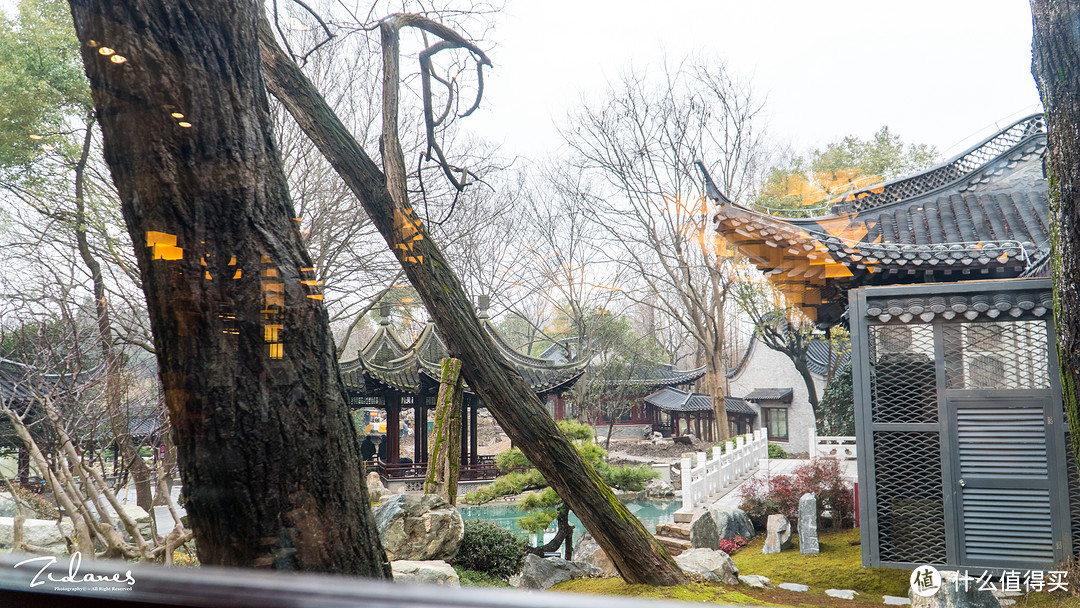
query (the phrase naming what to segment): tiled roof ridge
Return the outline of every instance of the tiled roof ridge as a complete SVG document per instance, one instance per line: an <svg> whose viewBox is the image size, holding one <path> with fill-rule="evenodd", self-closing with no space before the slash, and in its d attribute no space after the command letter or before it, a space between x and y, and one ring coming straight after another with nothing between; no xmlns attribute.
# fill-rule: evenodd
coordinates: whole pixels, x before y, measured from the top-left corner
<svg viewBox="0 0 1080 608"><path fill-rule="evenodd" d="M1019 120L942 164L922 172L860 189L847 194L833 209L836 214L861 211L927 194L967 178L1003 155L1011 151L1029 139L1043 135L1047 132L1043 113L1035 113Z"/></svg>

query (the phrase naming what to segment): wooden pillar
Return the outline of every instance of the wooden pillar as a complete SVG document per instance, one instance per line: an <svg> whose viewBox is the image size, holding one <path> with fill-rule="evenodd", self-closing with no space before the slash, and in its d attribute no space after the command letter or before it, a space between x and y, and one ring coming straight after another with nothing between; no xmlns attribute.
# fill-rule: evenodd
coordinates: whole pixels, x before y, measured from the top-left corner
<svg viewBox="0 0 1080 608"><path fill-rule="evenodd" d="M475 465L478 463L478 410L481 404L478 397L473 402L470 411L470 418L469 422L470 428L469 432L470 436L470 451L468 464Z"/></svg>
<svg viewBox="0 0 1080 608"><path fill-rule="evenodd" d="M468 395L466 395L462 402L461 416L460 420L461 427L460 450L460 458L459 463L464 464L468 463L469 432L468 415L470 407L470 402L475 398Z"/></svg>
<svg viewBox="0 0 1080 608"><path fill-rule="evenodd" d="M672 426L672 437L680 436L679 414L676 412L671 412Z"/></svg>
<svg viewBox="0 0 1080 608"><path fill-rule="evenodd" d="M30 461L29 452L20 440L18 451L17 476L19 483L24 487L29 485Z"/></svg>
<svg viewBox="0 0 1080 608"><path fill-rule="evenodd" d="M413 407L414 413L414 439L413 462L416 463L426 462L427 458L427 447L426 449L427 437L426 412L423 407L423 399L421 395L414 395Z"/></svg>
<svg viewBox="0 0 1080 608"><path fill-rule="evenodd" d="M387 414L386 439L387 443L386 450L386 462L395 464L399 462L400 448L400 429L401 397L400 393L395 392L387 397L386 404Z"/></svg>

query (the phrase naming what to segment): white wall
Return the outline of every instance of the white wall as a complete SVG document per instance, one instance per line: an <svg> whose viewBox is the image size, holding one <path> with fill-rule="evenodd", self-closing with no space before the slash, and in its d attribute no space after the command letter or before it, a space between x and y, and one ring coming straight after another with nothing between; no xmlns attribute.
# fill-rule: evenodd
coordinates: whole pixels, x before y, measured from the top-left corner
<svg viewBox="0 0 1080 608"><path fill-rule="evenodd" d="M793 402L788 408L788 442L777 442L788 453L808 453L808 431L815 423L805 383L789 358L780 352L770 349L759 340L755 340L749 358L737 375L729 380L730 396L742 398L757 388L793 388ZM825 378L813 375L819 401L824 391ZM760 413L755 420L754 429L761 428L762 419ZM756 410L760 410L756 404L749 403Z"/></svg>

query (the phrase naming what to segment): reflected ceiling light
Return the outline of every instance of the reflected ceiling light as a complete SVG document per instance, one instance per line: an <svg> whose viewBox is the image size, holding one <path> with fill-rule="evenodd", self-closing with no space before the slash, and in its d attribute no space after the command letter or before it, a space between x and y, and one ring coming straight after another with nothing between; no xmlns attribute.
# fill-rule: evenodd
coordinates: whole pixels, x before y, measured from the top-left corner
<svg viewBox="0 0 1080 608"><path fill-rule="evenodd" d="M173 118L180 119L184 118L183 114L178 112L174 112L170 114Z"/></svg>
<svg viewBox="0 0 1080 608"><path fill-rule="evenodd" d="M115 55L110 58L112 62L117 64L121 64L127 61L126 57L124 57L119 55Z"/></svg>
<svg viewBox="0 0 1080 608"><path fill-rule="evenodd" d="M102 56L107 56L111 55L115 53L115 50L111 48L107 47L102 47L98 49L99 54L104 55Z"/></svg>
<svg viewBox="0 0 1080 608"><path fill-rule="evenodd" d="M91 39L87 43L91 48L95 48L100 44L96 41Z"/></svg>
<svg viewBox="0 0 1080 608"><path fill-rule="evenodd" d="M38 134L33 134L29 135L30 139L35 140L39 140L43 139L43 136Z"/></svg>
<svg viewBox="0 0 1080 608"><path fill-rule="evenodd" d="M43 149L47 151L52 151L55 149L54 146L46 144L42 146Z"/></svg>
<svg viewBox="0 0 1080 608"><path fill-rule="evenodd" d="M190 123L185 121L181 121L177 124L181 127L185 128L189 128L193 125Z"/></svg>

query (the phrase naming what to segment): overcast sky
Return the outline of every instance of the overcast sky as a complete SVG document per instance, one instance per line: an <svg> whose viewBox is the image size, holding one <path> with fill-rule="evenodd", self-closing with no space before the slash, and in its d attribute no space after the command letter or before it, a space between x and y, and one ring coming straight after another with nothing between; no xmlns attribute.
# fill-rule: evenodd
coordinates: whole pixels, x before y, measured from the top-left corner
<svg viewBox="0 0 1080 608"><path fill-rule="evenodd" d="M461 127L502 145L504 153L538 158L556 151L561 141L556 127L583 98L595 99L631 65L656 68L665 54L674 61L696 52L722 59L737 76L750 79L756 91L766 97L770 140L799 147L819 146L852 133L865 139L885 124L907 141L936 145L946 158L1014 119L1042 109L1030 71L1031 19L1028 3L1021 0L909 0L900 3L859 0L723 0L705 1L511 0L486 41L495 45L490 54L496 68L487 74L484 106Z"/></svg>

